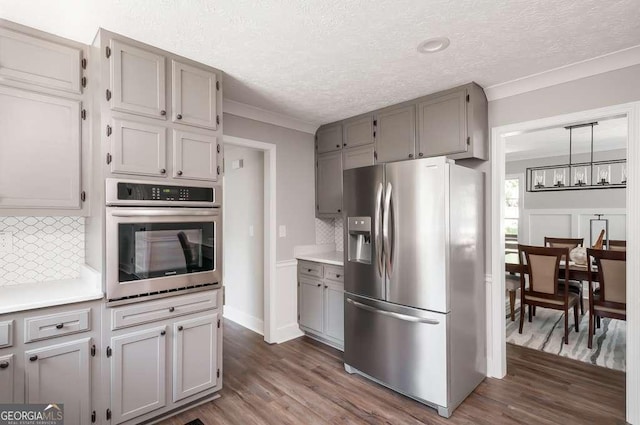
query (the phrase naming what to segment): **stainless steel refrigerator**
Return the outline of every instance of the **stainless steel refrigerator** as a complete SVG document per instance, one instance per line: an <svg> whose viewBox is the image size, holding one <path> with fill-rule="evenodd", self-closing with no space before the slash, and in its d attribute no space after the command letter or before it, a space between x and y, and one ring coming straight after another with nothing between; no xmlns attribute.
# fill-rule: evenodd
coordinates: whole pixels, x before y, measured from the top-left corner
<svg viewBox="0 0 640 425"><path fill-rule="evenodd" d="M344 175L345 311L345 335L344 358L346 372L363 375L412 398L436 408L440 415L447 417L486 376L486 352L483 211L483 173L457 165L443 157L391 163L347 170Z"/></svg>

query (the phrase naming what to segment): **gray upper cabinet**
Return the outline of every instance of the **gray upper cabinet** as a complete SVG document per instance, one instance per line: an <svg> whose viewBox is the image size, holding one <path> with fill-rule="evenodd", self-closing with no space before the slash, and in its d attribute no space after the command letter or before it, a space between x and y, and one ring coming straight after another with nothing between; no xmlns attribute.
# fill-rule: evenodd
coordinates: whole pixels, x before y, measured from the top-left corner
<svg viewBox="0 0 640 425"><path fill-rule="evenodd" d="M81 101L45 95L19 89L0 86L0 128L2 132L0 139L0 208L33 208L80 209L81 175Z"/></svg>
<svg viewBox="0 0 640 425"><path fill-rule="evenodd" d="M77 94L81 93L81 71L82 49L78 47L74 47L49 41L5 28L0 28L0 79L11 80L22 82L41 87Z"/></svg>
<svg viewBox="0 0 640 425"><path fill-rule="evenodd" d="M373 144L361 146L345 149L342 151L343 155L343 170L367 166L374 165L375 161L375 149Z"/></svg>
<svg viewBox="0 0 640 425"><path fill-rule="evenodd" d="M172 121L180 123L209 129L216 130L219 119L217 108L217 89L218 79L216 73L202 69L173 60L172 65Z"/></svg>
<svg viewBox="0 0 640 425"><path fill-rule="evenodd" d="M406 159L410 159L415 157L415 105L409 105L408 106L388 108L377 112L375 121L376 127L375 148L378 162L391 162Z"/></svg>
<svg viewBox="0 0 640 425"><path fill-rule="evenodd" d="M325 127L321 127L316 133L317 143L317 150L318 154L339 150L342 148L343 141L342 126L338 124Z"/></svg>
<svg viewBox="0 0 640 425"><path fill-rule="evenodd" d="M316 212L318 217L338 216L341 212L342 204L342 173L343 169L342 160L342 152L338 151L317 155L316 178L316 197L317 205Z"/></svg>
<svg viewBox="0 0 640 425"><path fill-rule="evenodd" d="M454 159L476 158L481 159L487 159L487 101L483 90L477 85L473 83L440 93L428 96L419 102L417 108L417 125L418 137L417 146L418 156L433 156L446 155Z"/></svg>
<svg viewBox="0 0 640 425"><path fill-rule="evenodd" d="M161 55L112 39L110 43L111 69L111 83L110 105L113 110L141 115L165 120L166 107L165 57Z"/></svg>
<svg viewBox="0 0 640 425"><path fill-rule="evenodd" d="M359 146L373 143L374 140L373 135L374 130L373 125L373 115L368 115L368 116L343 122L343 147L347 148Z"/></svg>
<svg viewBox="0 0 640 425"><path fill-rule="evenodd" d="M214 136L183 131L173 130L173 137L174 162L173 167L173 177L198 180L205 180L216 181L218 176L217 171L217 152L218 146L217 142L218 138Z"/></svg>
<svg viewBox="0 0 640 425"><path fill-rule="evenodd" d="M112 140L111 153L107 160L110 164L112 173L118 173L157 176L165 176L167 172L166 153L166 130L164 126L125 120L113 119L112 130L107 129L107 133Z"/></svg>

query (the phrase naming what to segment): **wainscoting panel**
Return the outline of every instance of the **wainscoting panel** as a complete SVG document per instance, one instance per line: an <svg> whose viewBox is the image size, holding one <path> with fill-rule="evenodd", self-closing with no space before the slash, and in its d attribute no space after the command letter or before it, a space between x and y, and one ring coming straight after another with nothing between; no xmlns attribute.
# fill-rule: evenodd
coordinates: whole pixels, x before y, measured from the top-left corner
<svg viewBox="0 0 640 425"><path fill-rule="evenodd" d="M571 227L572 217L570 213L559 212L555 213L544 212L540 213L536 212L529 212L524 228L525 228L527 233L524 239L526 244L543 246L545 236L564 237L571 237L572 231Z"/></svg>
<svg viewBox="0 0 640 425"><path fill-rule="evenodd" d="M298 325L297 318L297 260L293 260L281 261L276 263L276 284L275 303L275 309L276 331L274 339L276 343L281 343L302 336L303 334Z"/></svg>

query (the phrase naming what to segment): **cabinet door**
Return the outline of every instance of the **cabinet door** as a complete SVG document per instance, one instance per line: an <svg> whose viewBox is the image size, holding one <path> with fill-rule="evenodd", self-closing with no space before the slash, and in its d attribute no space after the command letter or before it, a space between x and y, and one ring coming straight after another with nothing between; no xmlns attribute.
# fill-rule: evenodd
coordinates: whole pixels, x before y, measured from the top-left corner
<svg viewBox="0 0 640 425"><path fill-rule="evenodd" d="M322 282L318 281L299 278L299 325L319 333L323 333L323 288Z"/></svg>
<svg viewBox="0 0 640 425"><path fill-rule="evenodd" d="M373 116L368 116L352 121L348 121L343 124L343 147L354 147L373 143Z"/></svg>
<svg viewBox="0 0 640 425"><path fill-rule="evenodd" d="M213 72L208 71L172 60L172 118L174 122L216 130L218 120L216 99L217 91L217 75Z"/></svg>
<svg viewBox="0 0 640 425"><path fill-rule="evenodd" d="M465 152L467 148L466 88L449 94L429 99L418 104L418 156L437 156Z"/></svg>
<svg viewBox="0 0 640 425"><path fill-rule="evenodd" d="M341 212L342 204L342 152L333 152L324 154L317 155L316 180L316 192L317 212L320 214L337 214Z"/></svg>
<svg viewBox="0 0 640 425"><path fill-rule="evenodd" d="M131 113L165 120L166 111L165 84L165 57L115 40L111 40L111 68L112 90L110 103L113 110Z"/></svg>
<svg viewBox="0 0 640 425"><path fill-rule="evenodd" d="M147 330L111 338L111 346L113 351L111 369L111 390L112 424L117 424L166 406L165 392L166 384L165 368L166 352L166 325Z"/></svg>
<svg viewBox="0 0 640 425"><path fill-rule="evenodd" d="M322 153L340 150L342 146L343 141L342 126L339 124L318 129L317 134L317 152L321 154Z"/></svg>
<svg viewBox="0 0 640 425"><path fill-rule="evenodd" d="M0 208L47 208L80 209L81 120L80 116L81 104L77 101L48 96L11 88L0 87Z"/></svg>
<svg viewBox="0 0 640 425"><path fill-rule="evenodd" d="M218 369L218 340L217 336L219 313L214 314L194 319L177 322L173 325L174 343L173 368L173 401L175 402L216 386Z"/></svg>
<svg viewBox="0 0 640 425"><path fill-rule="evenodd" d="M166 131L163 126L113 119L111 172L118 173L158 176L166 176Z"/></svg>
<svg viewBox="0 0 640 425"><path fill-rule="evenodd" d="M329 337L342 342L344 341L344 291L342 286L328 283L324 283L324 333Z"/></svg>
<svg viewBox="0 0 640 425"><path fill-rule="evenodd" d="M343 153L343 164L344 170L348 169L361 167L366 166L374 165L375 148L373 144L369 145L352 148L344 149L342 153Z"/></svg>
<svg viewBox="0 0 640 425"><path fill-rule="evenodd" d="M376 150L378 162L389 162L413 158L415 154L415 105L410 105L404 107L386 110L379 112L376 117Z"/></svg>
<svg viewBox="0 0 640 425"><path fill-rule="evenodd" d="M91 417L90 394L91 383L90 374L90 338L51 346L25 352L26 396L26 403L64 403L64 425L83 425L89 423Z"/></svg>
<svg viewBox="0 0 640 425"><path fill-rule="evenodd" d="M0 356L0 404L13 403L15 398L14 395L14 362L13 355L7 355L3 356Z"/></svg>
<svg viewBox="0 0 640 425"><path fill-rule="evenodd" d="M81 63L82 51L78 48L74 48L17 32L4 28L0 28L0 77L73 93L81 93Z"/></svg>
<svg viewBox="0 0 640 425"><path fill-rule="evenodd" d="M217 173L217 159L218 139L214 136L174 130L173 135L174 162L173 173L174 177L179 178L216 181L218 176Z"/></svg>

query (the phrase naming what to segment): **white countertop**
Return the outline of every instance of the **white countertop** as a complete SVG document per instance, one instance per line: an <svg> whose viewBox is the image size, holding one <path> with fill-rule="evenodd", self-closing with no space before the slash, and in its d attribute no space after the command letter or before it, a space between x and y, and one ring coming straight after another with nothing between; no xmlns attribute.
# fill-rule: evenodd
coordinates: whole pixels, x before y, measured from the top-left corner
<svg viewBox="0 0 640 425"><path fill-rule="evenodd" d="M83 265L80 278L69 280L52 281L13 285L9 285L0 287L0 314L35 309L92 300L101 299L104 295L101 289L101 282L100 275L92 269Z"/></svg>
<svg viewBox="0 0 640 425"><path fill-rule="evenodd" d="M313 253L297 254L296 259L308 261L317 262L339 266L344 266L344 252L340 251L330 251L328 252L321 252Z"/></svg>

